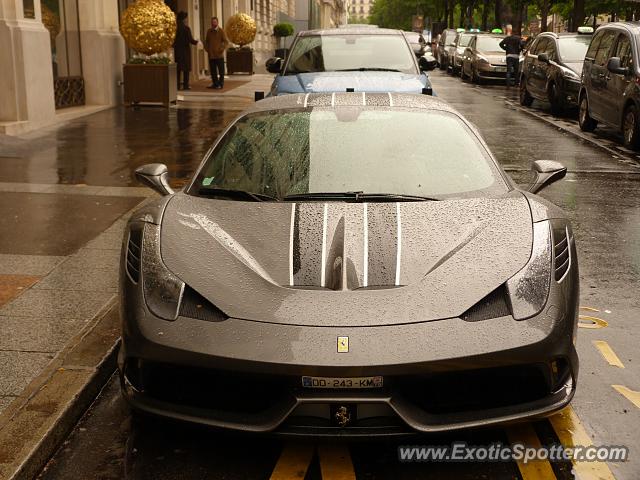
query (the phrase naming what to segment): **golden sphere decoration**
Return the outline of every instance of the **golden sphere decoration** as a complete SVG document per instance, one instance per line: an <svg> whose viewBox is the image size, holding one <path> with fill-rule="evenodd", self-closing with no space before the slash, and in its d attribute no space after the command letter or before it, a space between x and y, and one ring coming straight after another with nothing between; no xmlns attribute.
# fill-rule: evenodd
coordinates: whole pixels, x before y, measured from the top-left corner
<svg viewBox="0 0 640 480"><path fill-rule="evenodd" d="M172 46L177 29L175 13L161 0L137 0L134 4L130 5L123 14L121 20L120 31L128 46L139 53L149 55L166 51Z"/></svg>
<svg viewBox="0 0 640 480"><path fill-rule="evenodd" d="M52 44L53 45L57 36L60 32L60 28L61 28L59 16L48 8L46 5L42 4L41 7L42 21L45 27L49 32Z"/></svg>
<svg viewBox="0 0 640 480"><path fill-rule="evenodd" d="M227 21L224 29L228 39L235 44L239 45L241 47L250 43L255 39L257 29L255 19L244 13L239 13L230 17Z"/></svg>

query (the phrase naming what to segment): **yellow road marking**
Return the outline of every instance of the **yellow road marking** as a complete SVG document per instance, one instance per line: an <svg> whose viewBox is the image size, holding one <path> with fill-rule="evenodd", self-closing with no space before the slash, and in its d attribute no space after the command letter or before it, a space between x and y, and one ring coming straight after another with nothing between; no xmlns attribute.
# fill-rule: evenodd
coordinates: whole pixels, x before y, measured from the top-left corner
<svg viewBox="0 0 640 480"><path fill-rule="evenodd" d="M310 444L304 443L286 443L284 448L275 466L270 478L272 480L289 480L298 478L303 479L312 460L314 451L314 447Z"/></svg>
<svg viewBox="0 0 640 480"><path fill-rule="evenodd" d="M628 388L622 385L613 385L611 386L630 401L637 407L640 408L640 391L635 391Z"/></svg>
<svg viewBox="0 0 640 480"><path fill-rule="evenodd" d="M579 320L587 320L588 322L579 321L577 325L581 328L596 329L603 328L608 326L608 322L604 320L597 317L590 316L584 315L579 315Z"/></svg>
<svg viewBox="0 0 640 480"><path fill-rule="evenodd" d="M521 460L517 460L517 464L523 480L557 480L549 460L536 460L525 463ZM507 436L511 445L518 443L522 443L529 447L540 448L541 444L535 431L531 423L527 423L510 427L506 429Z"/></svg>
<svg viewBox="0 0 640 480"><path fill-rule="evenodd" d="M596 340L598 341L592 341L593 345L599 350L601 354L604 358L610 365L615 366L621 368L625 368L624 365L616 354L606 341Z"/></svg>
<svg viewBox="0 0 640 480"><path fill-rule="evenodd" d="M585 310L593 312L599 312L599 310L595 308L586 306L582 306L578 309Z"/></svg>
<svg viewBox="0 0 640 480"><path fill-rule="evenodd" d="M321 470L321 476L323 480L355 480L356 476L347 445L344 443L336 443L334 444L322 444L318 445L318 454Z"/></svg>
<svg viewBox="0 0 640 480"><path fill-rule="evenodd" d="M584 428L574 410L569 406L548 418L562 444L564 447L583 446L589 446L593 444L589 435ZM616 480L606 462L573 462L576 475L580 480Z"/></svg>

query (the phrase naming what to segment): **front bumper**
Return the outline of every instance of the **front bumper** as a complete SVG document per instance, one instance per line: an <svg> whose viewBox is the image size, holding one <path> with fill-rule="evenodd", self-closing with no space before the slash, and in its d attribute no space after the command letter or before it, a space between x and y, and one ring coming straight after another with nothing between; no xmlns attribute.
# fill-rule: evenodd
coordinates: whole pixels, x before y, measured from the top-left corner
<svg viewBox="0 0 640 480"><path fill-rule="evenodd" d="M563 288L553 288L547 305L540 315L520 322L509 316L471 322L458 318L402 325L362 327L306 327L265 323L231 318L223 321L206 321L180 316L173 322L153 317L133 286L122 294L123 341L119 362L123 393L133 407L153 414L235 430L290 435L405 435L409 433L443 431L508 422L553 413L568 404L575 393L578 363L574 342L577 308ZM384 376L384 388L367 390L330 390L301 388L301 375L336 377ZM333 408L345 405L352 409L357 420L344 429L334 425ZM350 353L337 353L337 336L349 336Z"/></svg>
<svg viewBox="0 0 640 480"><path fill-rule="evenodd" d="M477 71L479 77L484 79L491 80L502 80L506 79L507 68L506 65L479 64Z"/></svg>
<svg viewBox="0 0 640 480"><path fill-rule="evenodd" d="M581 84L580 80L573 80L565 78L562 84L562 94L564 98L566 104L578 107L578 101Z"/></svg>

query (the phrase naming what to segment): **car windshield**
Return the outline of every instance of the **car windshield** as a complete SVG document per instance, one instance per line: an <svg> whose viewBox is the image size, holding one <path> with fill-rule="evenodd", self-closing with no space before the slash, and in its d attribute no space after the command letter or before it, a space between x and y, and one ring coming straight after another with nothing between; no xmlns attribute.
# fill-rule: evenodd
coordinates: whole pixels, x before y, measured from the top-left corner
<svg viewBox="0 0 640 480"><path fill-rule="evenodd" d="M473 35L463 34L459 37L457 45L459 47L467 47L473 37Z"/></svg>
<svg viewBox="0 0 640 480"><path fill-rule="evenodd" d="M454 46L457 33L458 32L452 31L446 35L446 46Z"/></svg>
<svg viewBox="0 0 640 480"><path fill-rule="evenodd" d="M471 196L482 194L502 194L508 190L506 183L486 150L475 135L458 116L448 112L347 106L327 109L278 110L248 114L236 122L207 157L190 190L190 194L206 196L208 192L231 191L260 195L264 198L281 199L293 195L359 192L366 194L385 194L426 197Z"/></svg>
<svg viewBox="0 0 640 480"><path fill-rule="evenodd" d="M476 43L476 49L480 51L487 52L503 52L499 45L503 38L504 37L482 36L478 36Z"/></svg>
<svg viewBox="0 0 640 480"><path fill-rule="evenodd" d="M574 37L565 37L559 39L559 50L560 56L564 62L571 63L579 63L583 62L591 40L591 35L581 35Z"/></svg>
<svg viewBox="0 0 640 480"><path fill-rule="evenodd" d="M354 70L388 70L416 74L417 70L413 58L413 53L408 47L403 35L349 34L342 35L322 35L304 36L299 38L290 54L285 74Z"/></svg>

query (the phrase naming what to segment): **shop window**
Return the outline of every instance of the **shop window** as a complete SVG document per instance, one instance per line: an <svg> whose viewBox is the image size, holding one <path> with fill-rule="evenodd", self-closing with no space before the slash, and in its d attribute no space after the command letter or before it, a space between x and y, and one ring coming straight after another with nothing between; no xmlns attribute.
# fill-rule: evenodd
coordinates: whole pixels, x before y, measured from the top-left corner
<svg viewBox="0 0 640 480"><path fill-rule="evenodd" d="M42 14L42 20L50 35L52 66L54 81L54 88L56 108L61 108L85 104L82 64L82 56L78 15L78 0L42 0L41 4Z"/></svg>
<svg viewBox="0 0 640 480"><path fill-rule="evenodd" d="M23 0L23 14L25 19L35 19L35 13L34 0Z"/></svg>

